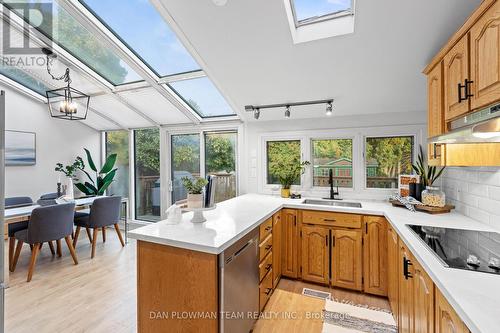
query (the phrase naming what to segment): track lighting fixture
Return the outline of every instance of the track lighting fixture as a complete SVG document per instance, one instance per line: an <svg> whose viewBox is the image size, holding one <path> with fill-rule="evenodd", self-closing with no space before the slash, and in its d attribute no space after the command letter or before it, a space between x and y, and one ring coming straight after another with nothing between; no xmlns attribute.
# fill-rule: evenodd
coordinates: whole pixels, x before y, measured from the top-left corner
<svg viewBox="0 0 500 333"><path fill-rule="evenodd" d="M291 115L290 110L291 109L290 105L286 105L285 110L285 118L290 118L290 113Z"/></svg>
<svg viewBox="0 0 500 333"><path fill-rule="evenodd" d="M326 116L332 116L333 112L332 102L328 102L326 108Z"/></svg>
<svg viewBox="0 0 500 333"><path fill-rule="evenodd" d="M260 116L260 110L259 108L255 108L254 113L254 118L258 120Z"/></svg>
<svg viewBox="0 0 500 333"><path fill-rule="evenodd" d="M251 105L245 105L245 112L253 112L254 118L259 120L260 114L260 110L263 109L276 108L280 108L285 107L285 112L284 114L285 118L290 118L291 114L291 106L300 106L322 104L326 104L326 115L330 117L333 113L333 99L328 99L324 100L319 100L302 102L298 102L278 104L261 105L257 106Z"/></svg>

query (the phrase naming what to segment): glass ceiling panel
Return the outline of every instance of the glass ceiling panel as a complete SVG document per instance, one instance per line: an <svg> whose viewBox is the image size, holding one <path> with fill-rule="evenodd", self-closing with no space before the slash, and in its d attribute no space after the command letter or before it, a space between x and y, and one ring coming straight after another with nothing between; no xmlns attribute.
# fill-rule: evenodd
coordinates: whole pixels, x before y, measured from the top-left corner
<svg viewBox="0 0 500 333"><path fill-rule="evenodd" d="M22 85L30 89L43 96L45 96L47 90L51 90L45 84L38 80L34 78L22 70L14 67L8 66L3 66L3 64L0 68L0 74L1 74Z"/></svg>
<svg viewBox="0 0 500 333"><path fill-rule="evenodd" d="M45 19L46 17L50 18L47 7L42 5L48 1L30 0L8 0L4 2L8 8L10 3L15 3L17 8L20 2L24 2L25 10L12 8L17 12L27 21L35 26L38 26L38 30L54 41L111 83L117 85L128 83L141 80L141 77L135 72L114 53L101 43L87 30L54 1L50 2L52 5L52 20L53 28L50 30L50 19ZM28 9L33 9L38 10L43 13L44 20L40 23L40 19L39 15L27 15Z"/></svg>
<svg viewBox="0 0 500 333"><path fill-rule="evenodd" d="M293 0L295 9L296 18L298 22L312 19L327 15L333 14L344 11L352 9L352 0Z"/></svg>
<svg viewBox="0 0 500 333"><path fill-rule="evenodd" d="M201 70L199 66L180 42L176 36L150 2L145 0L133 0L121 1L118 9L116 0L79 0L91 11L119 38L159 76L164 76L197 70Z"/></svg>
<svg viewBox="0 0 500 333"><path fill-rule="evenodd" d="M199 78L174 82L170 83L170 87L176 91L201 117L214 117L235 115L233 111L224 98L213 84L208 77L203 77Z"/></svg>

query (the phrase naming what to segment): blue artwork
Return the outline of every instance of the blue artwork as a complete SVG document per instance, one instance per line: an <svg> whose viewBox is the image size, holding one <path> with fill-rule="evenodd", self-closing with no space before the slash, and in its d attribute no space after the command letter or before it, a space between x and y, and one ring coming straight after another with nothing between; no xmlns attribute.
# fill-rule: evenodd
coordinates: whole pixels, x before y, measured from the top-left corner
<svg viewBox="0 0 500 333"><path fill-rule="evenodd" d="M36 165L36 134L31 132L8 131L8 129L5 133L5 166L19 166Z"/></svg>

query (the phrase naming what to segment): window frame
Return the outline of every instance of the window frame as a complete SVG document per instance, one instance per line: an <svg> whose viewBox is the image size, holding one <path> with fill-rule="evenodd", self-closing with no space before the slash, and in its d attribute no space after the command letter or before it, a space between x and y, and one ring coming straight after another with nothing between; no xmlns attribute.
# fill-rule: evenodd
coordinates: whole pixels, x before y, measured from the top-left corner
<svg viewBox="0 0 500 333"><path fill-rule="evenodd" d="M281 186L281 184L270 184L267 182L269 175L268 170L269 172L268 165L268 146L269 142L299 142L299 148L300 160L303 161L303 155L304 157L302 150L302 140L300 139L281 139L277 140L266 140L265 147L265 182L267 186L273 187L277 186ZM303 176L302 174L299 180L299 184L295 185L295 184L291 185L291 187L297 188L302 188L303 184Z"/></svg>
<svg viewBox="0 0 500 333"><path fill-rule="evenodd" d="M292 13L296 28L309 25L328 21L347 16L354 16L355 14L354 10L355 6L355 0L351 0L351 8L346 10L339 11L326 14L314 17L306 18L307 19L298 20L297 14L295 6L295 0L289 0Z"/></svg>

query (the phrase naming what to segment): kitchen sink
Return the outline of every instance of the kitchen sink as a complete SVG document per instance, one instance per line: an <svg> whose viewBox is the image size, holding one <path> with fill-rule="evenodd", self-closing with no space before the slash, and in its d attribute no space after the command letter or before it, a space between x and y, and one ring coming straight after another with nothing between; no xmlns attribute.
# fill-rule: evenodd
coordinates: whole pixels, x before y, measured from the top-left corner
<svg viewBox="0 0 500 333"><path fill-rule="evenodd" d="M362 208L362 207L361 203L355 202L351 202L323 200L307 199L302 202L304 204L317 205L332 206L343 207Z"/></svg>

